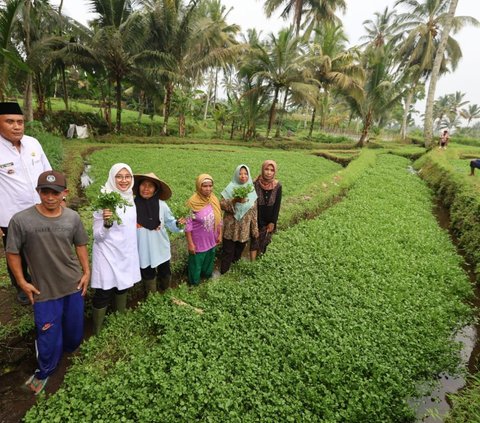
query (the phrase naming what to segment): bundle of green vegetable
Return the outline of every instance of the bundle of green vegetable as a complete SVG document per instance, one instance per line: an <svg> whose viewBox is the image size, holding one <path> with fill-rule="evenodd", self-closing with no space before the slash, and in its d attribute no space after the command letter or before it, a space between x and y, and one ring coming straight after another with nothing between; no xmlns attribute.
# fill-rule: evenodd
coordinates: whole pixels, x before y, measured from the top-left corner
<svg viewBox="0 0 480 423"><path fill-rule="evenodd" d="M123 198L119 193L113 191L109 193L103 193L99 194L97 198L93 202L91 207L95 210L102 210L107 209L111 210L113 214L107 222L109 224L113 224L113 222L122 223L122 221L117 212L117 208L123 208L124 212L126 207L131 205L128 201Z"/></svg>
<svg viewBox="0 0 480 423"><path fill-rule="evenodd" d="M247 198L250 193L254 190L254 188L252 184L247 184L249 185L237 187L233 191L233 197L235 198L244 199L242 198Z"/></svg>

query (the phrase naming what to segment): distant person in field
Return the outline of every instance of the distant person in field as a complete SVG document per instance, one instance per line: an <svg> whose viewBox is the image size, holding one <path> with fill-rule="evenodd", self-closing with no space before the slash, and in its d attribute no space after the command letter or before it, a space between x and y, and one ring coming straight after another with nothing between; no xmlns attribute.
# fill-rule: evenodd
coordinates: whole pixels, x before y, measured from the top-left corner
<svg viewBox="0 0 480 423"><path fill-rule="evenodd" d="M240 259L247 243L251 239L257 239L259 235L258 231L257 214L257 194L254 188L249 168L246 164L241 164L236 168L231 181L222 192L221 207L224 212L224 222L220 273L224 274L230 269L231 265ZM241 199L237 193L243 190L243 195ZM250 187L251 191L247 193Z"/></svg>
<svg viewBox="0 0 480 423"><path fill-rule="evenodd" d="M271 160L266 160L262 165L261 172L254 181L254 186L258 197L257 202L257 218L259 233L258 239L252 238L250 246L250 251L251 259L255 260L258 254L264 254L271 241L272 235L276 229L281 204L282 196L282 184L276 179L277 167L276 161Z"/></svg>
<svg viewBox="0 0 480 423"><path fill-rule="evenodd" d="M442 149L446 149L447 146L449 142L450 137L449 136L448 130L445 129L442 133L440 137L439 144L439 148Z"/></svg>
<svg viewBox="0 0 480 423"><path fill-rule="evenodd" d="M135 196L135 202L137 218L137 242L139 255L141 276L147 293L157 292L157 280L161 290L172 288L172 277L170 265L171 254L170 243L167 229L171 232L183 232L177 225L177 221L166 202L173 195L170 187L153 173L134 175L134 183L133 192ZM178 221L184 224L185 218Z"/></svg>
<svg viewBox="0 0 480 423"><path fill-rule="evenodd" d="M10 220L14 214L30 207L40 202L36 187L39 175L43 172L52 169L39 141L24 134L24 116L19 104L15 102L0 102L0 109L0 234L5 248L8 238L8 227ZM17 290L17 301L25 306L31 303L18 284L11 268L7 265L8 272L12 285ZM30 282L26 261L21 251L20 255L24 278Z"/></svg>
<svg viewBox="0 0 480 423"><path fill-rule="evenodd" d="M474 176L476 167L477 168L480 168L480 159L475 159L470 161L470 176Z"/></svg>
<svg viewBox="0 0 480 423"><path fill-rule="evenodd" d="M117 192L131 205L124 208L117 208L116 212L122 220L121 225L116 222L110 223L113 211L108 209L95 211L93 215L94 220L93 225L92 282L91 286L96 289L93 298L93 318L94 334L98 335L101 331L108 306L114 298L116 311L125 313L128 289L141 280L140 268L137 244L137 218L132 189L134 182L132 170L127 164L117 163L111 167L108 178L102 189L103 193Z"/></svg>
<svg viewBox="0 0 480 423"><path fill-rule="evenodd" d="M216 246L221 243L222 237L222 216L220 204L213 191L214 182L212 177L207 174L201 174L196 178L195 185L196 189L194 194L187 200L186 205L192 214L186 220L185 231L187 242L187 246L189 254L188 259L188 280L189 284L194 286L199 285L201 277L207 278L211 278L214 268Z"/></svg>
<svg viewBox="0 0 480 423"><path fill-rule="evenodd" d="M77 349L83 337L84 327L84 298L90 277L87 246L88 238L79 216L75 211L62 206L62 201L67 192L65 175L55 171L46 171L38 177L37 189L40 199L39 203L15 214L9 224L9 236L6 249L8 263L19 285L33 305L34 318L37 336L36 345L38 368L25 384L36 396L43 391L50 375L54 372L64 351L71 352ZM31 274L30 282L23 275L21 252L25 255ZM71 253L73 247L76 254Z"/></svg>

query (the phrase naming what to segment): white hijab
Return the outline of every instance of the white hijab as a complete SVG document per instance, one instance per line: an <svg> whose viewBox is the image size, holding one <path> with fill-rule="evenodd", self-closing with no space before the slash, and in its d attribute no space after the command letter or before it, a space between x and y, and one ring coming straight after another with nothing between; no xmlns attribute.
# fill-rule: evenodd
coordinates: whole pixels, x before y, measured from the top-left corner
<svg viewBox="0 0 480 423"><path fill-rule="evenodd" d="M101 192L105 193L109 193L113 191L119 193L124 199L133 204L133 193L132 189L134 184L133 173L129 165L122 163L115 163L111 168L109 172L109 176L107 181L103 187L101 188ZM124 167L132 177L128 190L124 191L119 190L116 185L116 181L115 177Z"/></svg>

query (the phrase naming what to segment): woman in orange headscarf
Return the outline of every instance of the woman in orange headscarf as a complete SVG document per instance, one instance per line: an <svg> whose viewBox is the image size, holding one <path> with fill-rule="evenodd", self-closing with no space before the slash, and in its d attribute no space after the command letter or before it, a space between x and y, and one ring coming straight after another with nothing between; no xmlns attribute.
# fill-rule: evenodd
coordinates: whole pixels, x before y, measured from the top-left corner
<svg viewBox="0 0 480 423"><path fill-rule="evenodd" d="M201 174L196 179L196 191L186 203L187 207L191 210L191 216L187 218L185 229L189 253L188 264L188 277L190 285L199 285L201 277L210 278L213 272L216 246L221 242L222 236L222 221L220 204L217 198L213 192L213 178L207 174Z"/></svg>

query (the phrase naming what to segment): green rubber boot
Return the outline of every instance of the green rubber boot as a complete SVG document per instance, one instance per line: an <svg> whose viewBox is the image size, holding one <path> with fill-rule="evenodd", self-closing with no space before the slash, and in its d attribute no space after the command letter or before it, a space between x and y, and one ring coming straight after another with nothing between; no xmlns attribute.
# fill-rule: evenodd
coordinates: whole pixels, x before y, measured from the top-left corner
<svg viewBox="0 0 480 423"><path fill-rule="evenodd" d="M157 283L156 279L147 280L143 279L146 295L148 295L157 291Z"/></svg>
<svg viewBox="0 0 480 423"><path fill-rule="evenodd" d="M92 318L93 320L93 333L96 337L100 332L102 328L106 313L107 309L107 307L103 307L105 308L96 309L98 308L93 308Z"/></svg>
<svg viewBox="0 0 480 423"><path fill-rule="evenodd" d="M115 310L120 313L124 313L126 310L127 296L127 292L126 292L122 294L116 294L115 297Z"/></svg>
<svg viewBox="0 0 480 423"><path fill-rule="evenodd" d="M166 276L158 277L160 289L164 291L168 289L173 287L172 284L172 276L170 275Z"/></svg>

